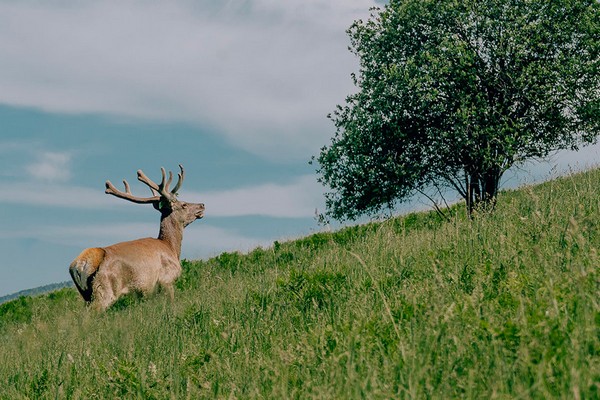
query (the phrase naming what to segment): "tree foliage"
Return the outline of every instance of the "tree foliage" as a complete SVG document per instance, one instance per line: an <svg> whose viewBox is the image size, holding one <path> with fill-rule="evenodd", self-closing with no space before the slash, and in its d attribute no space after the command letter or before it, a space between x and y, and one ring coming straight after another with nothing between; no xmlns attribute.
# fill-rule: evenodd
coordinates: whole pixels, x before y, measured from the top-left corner
<svg viewBox="0 0 600 400"><path fill-rule="evenodd" d="M351 41L351 50L360 58L360 72L352 77L358 90L330 116L337 129L330 145L322 148L317 157L319 180L331 189L327 196L328 215L336 219L355 218L363 214L374 214L415 194L436 187L451 187L464 198L470 212L481 203L494 204L502 175L510 168L532 158L541 158L558 149L574 149L597 140L600 116L600 84L599 63L600 38L599 3L595 0L393 0L381 9L375 9L367 21L356 21L348 31Z"/></svg>

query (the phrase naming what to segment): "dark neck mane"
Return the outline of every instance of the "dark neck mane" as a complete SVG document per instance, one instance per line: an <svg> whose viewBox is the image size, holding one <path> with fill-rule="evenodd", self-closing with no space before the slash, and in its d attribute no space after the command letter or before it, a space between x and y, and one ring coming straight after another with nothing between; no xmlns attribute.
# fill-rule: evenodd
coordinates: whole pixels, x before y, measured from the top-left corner
<svg viewBox="0 0 600 400"><path fill-rule="evenodd" d="M184 228L182 224L178 223L173 217L173 212L168 215L164 215L161 217L160 228L158 239L163 241L169 245L177 255L179 259L181 255L181 247L183 236L183 232Z"/></svg>

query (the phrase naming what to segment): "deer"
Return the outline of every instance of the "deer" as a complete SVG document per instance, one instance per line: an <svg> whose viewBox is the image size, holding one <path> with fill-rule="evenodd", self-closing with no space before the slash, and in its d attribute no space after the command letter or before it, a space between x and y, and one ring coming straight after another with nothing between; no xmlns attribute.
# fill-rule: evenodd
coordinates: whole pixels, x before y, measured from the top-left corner
<svg viewBox="0 0 600 400"><path fill-rule="evenodd" d="M184 169L180 163L177 183L171 191L170 186L174 176L170 170L167 180L165 169L161 167L162 179L161 183L157 184L146 176L141 169L136 172L138 180L148 186L153 194L149 197L139 197L132 194L128 182L123 180L125 192L118 189L107 179L105 193L138 204L151 204L161 215L158 238L145 238L123 242L104 247L96 247L84 249L69 266L69 272L77 288L87 305L99 311L104 311L112 305L122 296L129 293L136 293L146 296L160 289L166 292L172 302L174 298L174 283L181 274L182 270L180 262L182 240L184 228L197 219L203 218L205 209L204 204L189 203L178 200L177 196L184 179Z"/></svg>

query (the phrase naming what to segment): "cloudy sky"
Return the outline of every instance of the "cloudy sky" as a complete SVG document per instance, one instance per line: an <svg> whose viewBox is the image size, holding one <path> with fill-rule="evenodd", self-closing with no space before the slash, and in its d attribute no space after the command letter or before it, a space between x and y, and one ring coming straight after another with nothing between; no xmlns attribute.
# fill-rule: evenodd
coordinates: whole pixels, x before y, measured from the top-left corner
<svg viewBox="0 0 600 400"><path fill-rule="evenodd" d="M347 49L349 43L345 32L354 19L367 18L375 0L282 0L110 1L0 1L0 253L0 296L44 284L69 280L68 265L82 249L157 234L159 215L152 207L133 204L104 194L104 183L108 178L115 184L127 178L135 194L147 194L136 178L137 168L158 181L161 165L176 172L179 162L186 168L186 180L180 193L181 200L206 203L206 217L185 229L183 258L205 258L226 250L245 250L304 235L319 229L314 219L315 209L323 209L322 190L308 161L333 136L334 128L326 116L354 90L349 74L357 71L358 61ZM584 154L559 156L560 165L598 156L595 149Z"/></svg>

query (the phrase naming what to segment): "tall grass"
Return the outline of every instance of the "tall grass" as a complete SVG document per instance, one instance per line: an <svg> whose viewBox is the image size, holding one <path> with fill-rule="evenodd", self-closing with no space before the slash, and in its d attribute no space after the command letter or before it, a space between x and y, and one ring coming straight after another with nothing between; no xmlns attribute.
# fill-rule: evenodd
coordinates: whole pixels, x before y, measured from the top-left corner
<svg viewBox="0 0 600 400"><path fill-rule="evenodd" d="M496 211L468 219L460 205L451 210L451 222L442 221L435 213L419 213L331 233L322 233L245 254L226 253L207 261L185 262L174 304L162 296L125 299L100 316L86 309L74 290L64 289L45 296L17 300L0 306L0 399L93 398L195 399L200 398L541 398L600 398L600 278L598 249L600 245L600 171L596 170L501 194Z"/></svg>

